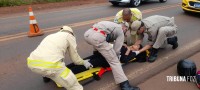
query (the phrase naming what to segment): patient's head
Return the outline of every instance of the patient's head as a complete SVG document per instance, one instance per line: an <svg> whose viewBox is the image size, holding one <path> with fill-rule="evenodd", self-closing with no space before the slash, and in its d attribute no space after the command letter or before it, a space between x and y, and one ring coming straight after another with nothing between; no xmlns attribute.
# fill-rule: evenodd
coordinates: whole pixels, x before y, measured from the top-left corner
<svg viewBox="0 0 200 90"><path fill-rule="evenodd" d="M140 45L133 45L131 46L130 47L132 51L137 51L143 47Z"/></svg>

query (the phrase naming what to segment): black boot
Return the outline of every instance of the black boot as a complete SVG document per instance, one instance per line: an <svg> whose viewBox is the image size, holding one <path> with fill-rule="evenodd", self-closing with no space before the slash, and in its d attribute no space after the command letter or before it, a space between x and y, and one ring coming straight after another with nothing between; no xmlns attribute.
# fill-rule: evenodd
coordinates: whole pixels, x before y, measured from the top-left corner
<svg viewBox="0 0 200 90"><path fill-rule="evenodd" d="M120 86L121 90L140 90L140 88L138 87L134 87L130 86L129 82L127 81L129 80L125 81L121 83L120 82Z"/></svg>
<svg viewBox="0 0 200 90"><path fill-rule="evenodd" d="M150 53L149 62L154 62L157 58L158 53L158 49L152 48Z"/></svg>
<svg viewBox="0 0 200 90"><path fill-rule="evenodd" d="M177 36L175 36L171 38L167 38L168 45L169 44L173 45L172 46L172 49L176 49L178 46L178 41L177 43L178 39Z"/></svg>
<svg viewBox="0 0 200 90"><path fill-rule="evenodd" d="M50 82L51 80L51 79L47 77L43 77L43 81L46 83Z"/></svg>

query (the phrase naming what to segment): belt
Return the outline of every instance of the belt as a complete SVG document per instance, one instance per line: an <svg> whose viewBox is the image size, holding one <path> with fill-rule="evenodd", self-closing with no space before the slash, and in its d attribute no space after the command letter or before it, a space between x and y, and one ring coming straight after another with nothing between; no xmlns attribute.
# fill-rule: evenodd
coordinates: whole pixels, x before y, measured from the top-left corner
<svg viewBox="0 0 200 90"><path fill-rule="evenodd" d="M98 32L104 35L105 37L106 35L106 33L104 31L94 27L92 27L93 30Z"/></svg>

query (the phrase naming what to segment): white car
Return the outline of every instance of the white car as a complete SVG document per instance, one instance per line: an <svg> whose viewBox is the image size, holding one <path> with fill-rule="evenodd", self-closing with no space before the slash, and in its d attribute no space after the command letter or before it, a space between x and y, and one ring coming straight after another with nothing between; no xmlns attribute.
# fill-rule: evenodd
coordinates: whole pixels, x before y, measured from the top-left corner
<svg viewBox="0 0 200 90"><path fill-rule="evenodd" d="M122 3L129 4L131 6L132 6L136 7L140 5L142 1L150 1L148 0L109 0L109 3L110 1L113 5L114 6L118 6L120 4L118 3ZM159 0L161 3L168 1L166 0Z"/></svg>

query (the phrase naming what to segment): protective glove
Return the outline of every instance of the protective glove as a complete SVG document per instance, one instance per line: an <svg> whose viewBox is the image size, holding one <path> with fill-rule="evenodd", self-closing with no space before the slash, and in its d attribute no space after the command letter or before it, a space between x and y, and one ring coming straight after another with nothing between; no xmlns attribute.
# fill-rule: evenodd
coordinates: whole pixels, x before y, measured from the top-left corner
<svg viewBox="0 0 200 90"><path fill-rule="evenodd" d="M141 52L137 51L131 51L133 52L137 55L136 56Z"/></svg>
<svg viewBox="0 0 200 90"><path fill-rule="evenodd" d="M118 59L122 58L121 57L121 55L118 55Z"/></svg>
<svg viewBox="0 0 200 90"><path fill-rule="evenodd" d="M84 67L85 65L86 69L90 69L88 68L92 67L94 66L89 62L89 59L85 60L84 61Z"/></svg>

